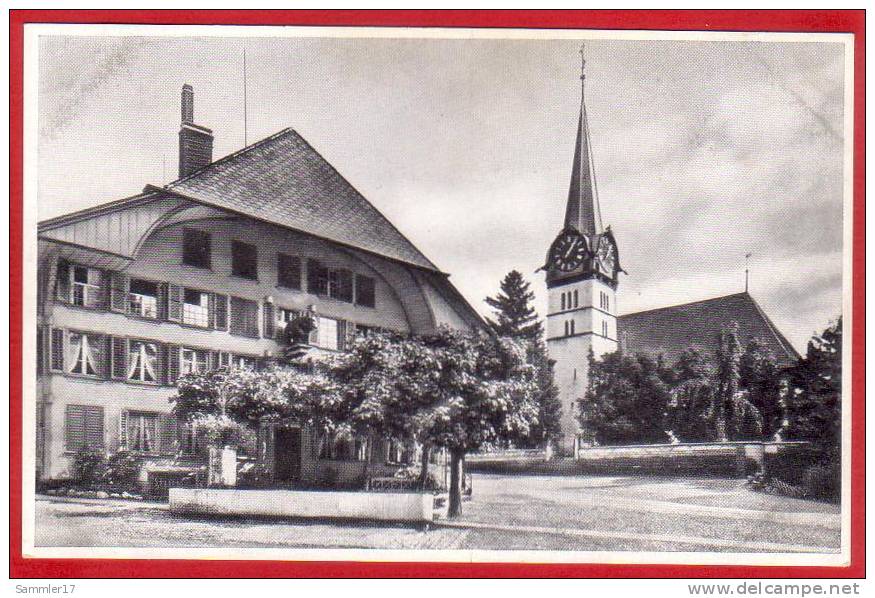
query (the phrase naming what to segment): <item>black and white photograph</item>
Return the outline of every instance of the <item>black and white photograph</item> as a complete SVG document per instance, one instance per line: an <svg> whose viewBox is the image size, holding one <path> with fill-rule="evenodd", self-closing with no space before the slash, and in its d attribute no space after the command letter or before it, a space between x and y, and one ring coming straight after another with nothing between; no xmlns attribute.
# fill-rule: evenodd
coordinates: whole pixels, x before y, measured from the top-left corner
<svg viewBox="0 0 875 598"><path fill-rule="evenodd" d="M837 565L849 563L850 354L842 330L850 325L853 36L843 34L194 26L28 25L25 46L25 234L24 554L55 557Z"/></svg>

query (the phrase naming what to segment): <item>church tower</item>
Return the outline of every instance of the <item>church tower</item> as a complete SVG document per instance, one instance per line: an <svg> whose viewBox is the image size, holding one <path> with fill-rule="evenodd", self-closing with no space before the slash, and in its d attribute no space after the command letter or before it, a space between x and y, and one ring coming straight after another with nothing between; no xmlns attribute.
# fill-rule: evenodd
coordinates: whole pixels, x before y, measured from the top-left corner
<svg viewBox="0 0 875 598"><path fill-rule="evenodd" d="M581 81L581 102L572 174L563 228L550 246L545 264L548 301L546 336L549 355L555 361L554 374L563 407L562 420L563 439L561 449L566 455L574 450L578 433L577 400L585 395L588 382L588 354L590 350L597 356L618 350L617 310L616 293L620 269L617 245L609 227L603 228L601 218L585 101L585 60L582 60Z"/></svg>

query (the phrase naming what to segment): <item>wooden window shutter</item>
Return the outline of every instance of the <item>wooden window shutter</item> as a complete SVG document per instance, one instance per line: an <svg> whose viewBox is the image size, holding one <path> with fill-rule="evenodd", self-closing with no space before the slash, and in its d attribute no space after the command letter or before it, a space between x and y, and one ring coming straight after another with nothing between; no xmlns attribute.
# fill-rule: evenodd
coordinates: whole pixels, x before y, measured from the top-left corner
<svg viewBox="0 0 875 598"><path fill-rule="evenodd" d="M85 446L92 449L102 449L104 446L104 409L100 406L87 406L83 408L85 413L84 422Z"/></svg>
<svg viewBox="0 0 875 598"><path fill-rule="evenodd" d="M57 267L57 277L56 284L57 298L62 301L66 302L70 302L70 264L65 260L59 260Z"/></svg>
<svg viewBox="0 0 875 598"><path fill-rule="evenodd" d="M108 310L112 308L112 289L113 279L112 272L108 270L100 270L100 283L99 296L96 302L96 304Z"/></svg>
<svg viewBox="0 0 875 598"><path fill-rule="evenodd" d="M228 296L221 294L213 294L213 310L214 314L212 318L213 322L213 327L218 330L228 331Z"/></svg>
<svg viewBox="0 0 875 598"><path fill-rule="evenodd" d="M216 293L208 293L208 318L207 327L215 329L216 313Z"/></svg>
<svg viewBox="0 0 875 598"><path fill-rule="evenodd" d="M346 334L347 322L344 320L338 320L337 325L337 346L338 350L343 351L346 349L345 343L346 341Z"/></svg>
<svg viewBox="0 0 875 598"><path fill-rule="evenodd" d="M163 282L159 284L157 303L158 318L162 320L168 320L168 283Z"/></svg>
<svg viewBox="0 0 875 598"><path fill-rule="evenodd" d="M50 351L51 355L50 358L51 369L57 371L64 371L64 342L65 338L64 331L58 328L52 328L51 333Z"/></svg>
<svg viewBox="0 0 875 598"><path fill-rule="evenodd" d="M182 302L182 287L174 284L168 283L166 289L166 296L167 314L166 318L168 321L181 322L183 313Z"/></svg>
<svg viewBox="0 0 875 598"><path fill-rule="evenodd" d="M46 353L45 348L45 341L43 327L37 325L36 332L36 342L37 374L39 375L43 373L46 367L45 360Z"/></svg>
<svg viewBox="0 0 875 598"><path fill-rule="evenodd" d="M167 360L167 365L166 369L167 377L167 383L174 386L179 376L180 362L180 347L175 345L168 345L166 350Z"/></svg>
<svg viewBox="0 0 875 598"><path fill-rule="evenodd" d="M72 452L79 451L84 447L85 441L85 408L80 405L67 405L65 415L65 449Z"/></svg>
<svg viewBox="0 0 875 598"><path fill-rule="evenodd" d="M112 337L109 335L101 336L99 341L102 346L99 357L98 362L99 375L103 378L108 379L112 377L112 354L113 348Z"/></svg>
<svg viewBox="0 0 875 598"><path fill-rule="evenodd" d="M121 451L127 450L128 446L127 427L127 420L128 412L123 409L120 413L119 419L118 450Z"/></svg>
<svg viewBox="0 0 875 598"><path fill-rule="evenodd" d="M160 436L159 447L160 453L176 453L179 446L178 442L179 438L177 421L176 417L171 414L160 414L159 419Z"/></svg>
<svg viewBox="0 0 875 598"><path fill-rule="evenodd" d="M209 351L207 359L208 359L208 369L212 370L216 369L221 366L219 365L220 361L220 353L216 351Z"/></svg>
<svg viewBox="0 0 875 598"><path fill-rule="evenodd" d="M128 340L123 337L111 337L111 342L112 378L123 380L127 378L128 364Z"/></svg>
<svg viewBox="0 0 875 598"><path fill-rule="evenodd" d="M109 272L111 282L109 307L113 311L124 313L127 312L127 301L129 286L129 280L128 276L120 272Z"/></svg>
<svg viewBox="0 0 875 598"><path fill-rule="evenodd" d="M347 321L343 321L344 327L345 335L342 346L343 350L350 350L353 346L355 342L356 338L356 326L353 322Z"/></svg>
<svg viewBox="0 0 875 598"><path fill-rule="evenodd" d="M271 303L263 303L263 336L267 338L274 338L276 335L276 313L275 306Z"/></svg>

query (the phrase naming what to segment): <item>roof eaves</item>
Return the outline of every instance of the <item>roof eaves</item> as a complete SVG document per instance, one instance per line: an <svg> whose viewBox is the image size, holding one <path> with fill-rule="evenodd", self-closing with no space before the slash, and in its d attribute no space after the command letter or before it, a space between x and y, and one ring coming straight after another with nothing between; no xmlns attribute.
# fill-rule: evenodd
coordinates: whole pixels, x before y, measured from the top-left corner
<svg viewBox="0 0 875 598"><path fill-rule="evenodd" d="M147 185L141 193L124 198L107 202L94 206L41 221L37 223L38 232L48 230L105 213L111 212L129 207L137 204L156 199L155 195L155 191L164 191L151 185Z"/></svg>
<svg viewBox="0 0 875 598"><path fill-rule="evenodd" d="M749 299L754 306L760 316L764 321L769 329L783 349L786 351L791 360L799 360L801 356L792 344L788 341L774 324L769 317L752 296L747 293L744 293Z"/></svg>

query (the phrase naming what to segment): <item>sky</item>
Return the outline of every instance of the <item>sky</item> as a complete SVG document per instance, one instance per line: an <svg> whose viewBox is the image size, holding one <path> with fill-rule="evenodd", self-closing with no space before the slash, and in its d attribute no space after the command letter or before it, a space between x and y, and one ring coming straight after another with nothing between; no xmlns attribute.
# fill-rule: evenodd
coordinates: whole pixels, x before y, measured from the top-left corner
<svg viewBox="0 0 875 598"><path fill-rule="evenodd" d="M530 281L540 314L546 311L543 265L548 247L563 226L580 100L580 41L575 40L87 37L53 36L39 39L38 216L40 220L138 193L147 184L164 184L176 178L180 88L187 82L195 88L195 122L215 130L215 160L289 126L298 131L445 273L475 308L489 316L484 297L496 294L501 277L515 268ZM597 40L586 42L586 100L603 221L615 231L623 267L616 301L622 314L744 291L745 254L750 253L750 292L780 329L802 353L809 338L841 314L844 46L834 43ZM243 46L246 50L246 123L244 140Z"/></svg>

